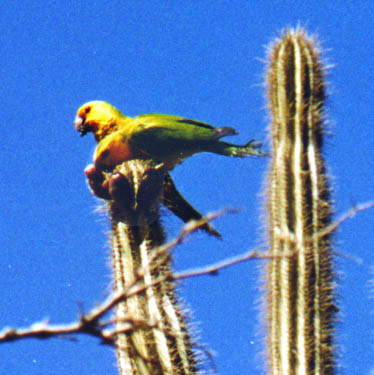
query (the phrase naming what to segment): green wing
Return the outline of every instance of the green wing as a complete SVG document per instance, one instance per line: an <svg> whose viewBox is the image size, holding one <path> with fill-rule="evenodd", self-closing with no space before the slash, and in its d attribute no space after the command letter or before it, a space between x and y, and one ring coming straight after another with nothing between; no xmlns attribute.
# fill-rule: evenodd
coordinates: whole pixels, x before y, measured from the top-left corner
<svg viewBox="0 0 374 375"><path fill-rule="evenodd" d="M233 128L228 127L216 128L206 123L172 115L154 114L139 115L133 119L137 124L136 129L132 135L132 139L135 145L149 154L156 157L166 157L174 155L183 158L198 152L205 151L212 143L216 143L218 139L225 136L237 134Z"/></svg>
<svg viewBox="0 0 374 375"><path fill-rule="evenodd" d="M177 132L179 136L184 136L189 138L193 135L207 139L215 134L216 128L206 123L177 116L172 115L160 114L145 114L136 117L133 119L137 124L142 125L148 130L149 129L166 131L170 131L171 135Z"/></svg>

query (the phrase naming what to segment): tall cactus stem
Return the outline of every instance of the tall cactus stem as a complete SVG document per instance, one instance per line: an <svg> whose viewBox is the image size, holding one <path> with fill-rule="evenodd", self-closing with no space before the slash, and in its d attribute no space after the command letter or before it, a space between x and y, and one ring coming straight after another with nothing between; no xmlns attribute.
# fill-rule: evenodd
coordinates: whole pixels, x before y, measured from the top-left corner
<svg viewBox="0 0 374 375"><path fill-rule="evenodd" d="M332 211L324 162L321 152L323 140L323 117L325 94L324 71L315 41L307 36L303 30L299 28L287 32L270 47L270 58L267 75L268 92L271 117L270 135L272 152L267 191L267 221L270 247L273 255L266 272L268 339L268 351L269 373L287 375L307 375L311 374L328 375L335 373L333 329L336 310L334 298L334 277L332 269L331 232L321 236L317 235L329 225Z"/></svg>
<svg viewBox="0 0 374 375"><path fill-rule="evenodd" d="M166 279L170 271L170 254L157 252L157 247L163 243L165 238L159 215L159 205L165 171L162 166L156 166L150 161L133 160L118 166L109 182L109 192L113 199L109 201L112 229L111 239L113 266L116 292L124 292L132 285L139 282L146 287L143 291L124 299L116 308L116 328L118 332L125 331L126 319L129 315L140 321L147 322L148 326L137 328L130 332L118 333L116 345L120 375L188 375L196 373L196 360L181 308L178 304L174 284ZM154 281L164 279L160 284ZM156 252L159 257L155 258Z"/></svg>

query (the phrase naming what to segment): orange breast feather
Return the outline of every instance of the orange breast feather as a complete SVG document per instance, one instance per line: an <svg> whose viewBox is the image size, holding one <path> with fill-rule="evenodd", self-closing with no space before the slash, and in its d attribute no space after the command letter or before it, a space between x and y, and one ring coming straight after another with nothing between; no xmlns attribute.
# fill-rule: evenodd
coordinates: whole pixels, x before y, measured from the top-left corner
<svg viewBox="0 0 374 375"><path fill-rule="evenodd" d="M114 137L108 136L102 140L97 147L94 158L95 164L98 165L113 167L125 161L133 159L134 155L128 141L124 141L122 137Z"/></svg>

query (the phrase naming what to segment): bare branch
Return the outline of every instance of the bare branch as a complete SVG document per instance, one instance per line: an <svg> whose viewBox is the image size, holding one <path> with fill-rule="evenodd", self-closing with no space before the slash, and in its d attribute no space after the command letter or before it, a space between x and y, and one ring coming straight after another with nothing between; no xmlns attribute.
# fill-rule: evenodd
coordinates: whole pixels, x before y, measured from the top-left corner
<svg viewBox="0 0 374 375"><path fill-rule="evenodd" d="M374 201L370 201L358 205L354 205L352 208L342 215L335 221L328 226L323 230L317 233L312 237L322 238L333 233L334 232L346 221L353 218L356 214L362 211L365 211L369 209L374 208Z"/></svg>
<svg viewBox="0 0 374 375"><path fill-rule="evenodd" d="M129 315L122 320L128 324L121 327L121 331L110 328L117 322L110 320L102 320L107 313L111 312L114 307L122 300L143 292L148 288L158 285L166 280L173 281L204 275L217 275L219 271L243 262L254 259L269 259L275 257L265 251L252 250L240 255L205 267L172 274L166 274L150 283L146 284L141 280L145 270L140 268L138 273L139 277L123 292L114 294L101 304L86 314L82 314L76 322L58 325L52 325L47 321L37 322L27 328L4 328L0 333L0 344L27 338L47 339L52 337L63 338L73 341L77 341L76 334L87 334L99 338L102 344L114 346L115 340L117 334L133 330L159 327L158 322L151 322L142 320ZM203 219L191 222L184 226L180 234L172 241L156 249L149 266L154 269L160 266L166 259L162 255L173 250L176 246L180 244L191 234L208 222L229 212L237 212L233 210L223 210L216 213L209 214ZM357 213L374 207L374 202L368 202L353 207L324 230L316 234L318 239L333 233L346 221L354 217Z"/></svg>
<svg viewBox="0 0 374 375"><path fill-rule="evenodd" d="M117 293L110 297L97 307L91 310L88 314L79 316L78 321L66 324L56 325L50 325L48 320L35 323L29 327L24 329L4 328L0 333L0 343L9 342L25 338L32 338L45 339L53 337L60 338L64 337L72 341L78 341L73 335L80 334L87 334L99 338L102 344L114 345L115 336L119 333L111 329L106 329L106 327L113 324L113 321L100 321L106 314L124 298L124 293ZM139 328L154 327L154 324L135 318L129 315L123 321L129 325L120 331L122 332Z"/></svg>
<svg viewBox="0 0 374 375"><path fill-rule="evenodd" d="M258 251L252 250L236 257L235 257L219 262L215 264L209 265L206 267L191 270L173 274L171 277L174 280L178 280L193 277L205 275L217 275L219 271L223 269L251 259L265 259L274 258L274 256L265 254L265 253L260 255Z"/></svg>

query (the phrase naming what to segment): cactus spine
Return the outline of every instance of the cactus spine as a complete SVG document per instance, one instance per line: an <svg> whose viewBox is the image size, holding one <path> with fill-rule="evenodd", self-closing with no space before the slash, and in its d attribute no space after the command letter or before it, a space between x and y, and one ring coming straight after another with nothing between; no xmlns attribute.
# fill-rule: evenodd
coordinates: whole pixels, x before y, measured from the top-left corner
<svg viewBox="0 0 374 375"><path fill-rule="evenodd" d="M268 338L268 357L270 373L286 375L333 374L335 366L333 351L333 327L336 308L334 303L333 288L332 257L330 245L331 234L318 235L330 223L331 207L324 162L321 152L323 140L323 108L325 97L324 73L319 54L314 42L300 29L287 31L281 39L275 42L270 49L270 59L267 76L269 103L272 121L270 132L272 152L272 157L268 180L267 198L269 243L274 257L270 262L266 271Z"/></svg>
<svg viewBox="0 0 374 375"><path fill-rule="evenodd" d="M109 202L112 225L112 234L111 238L114 275L116 292L129 292L134 285L149 285L143 291L133 294L118 305L116 313L116 327L119 333L126 327L126 319L130 316L144 323L142 327L136 328L132 331L118 334L116 345L119 368L122 375L169 375L180 374L186 375L196 373L196 362L186 324L175 294L175 284L167 280L167 276L170 272L170 255L166 253L157 253L157 249L164 241L164 235L159 216L159 203L162 193L162 187L165 171L159 166L155 166L149 161L135 160L121 164L116 171L117 177L109 181L109 189L113 199ZM156 282L164 277L161 283Z"/></svg>

